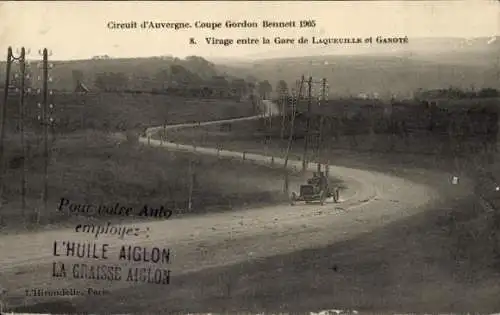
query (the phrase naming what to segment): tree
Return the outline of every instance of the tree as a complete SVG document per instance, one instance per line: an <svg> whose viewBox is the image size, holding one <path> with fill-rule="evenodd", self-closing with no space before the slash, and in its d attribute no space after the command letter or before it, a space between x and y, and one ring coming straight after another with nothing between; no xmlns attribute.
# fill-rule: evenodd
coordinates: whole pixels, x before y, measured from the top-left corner
<svg viewBox="0 0 500 315"><path fill-rule="evenodd" d="M478 97L485 97L483 98L490 97L498 97L500 94L498 90L491 88L483 88L477 93Z"/></svg>
<svg viewBox="0 0 500 315"><path fill-rule="evenodd" d="M94 84L96 87L102 90L119 90L126 89L128 85L128 78L125 74L120 72L116 73L112 72L105 72L96 74Z"/></svg>
<svg viewBox="0 0 500 315"><path fill-rule="evenodd" d="M247 85L248 92L251 94L254 94L256 88L256 84L252 82L248 82Z"/></svg>
<svg viewBox="0 0 500 315"><path fill-rule="evenodd" d="M281 121L280 140L284 138L285 127L286 117L286 109L285 107L287 102L288 96L289 93L287 84L284 80L280 80L277 84L276 91L278 95L279 99L279 103L281 114L282 114Z"/></svg>
<svg viewBox="0 0 500 315"><path fill-rule="evenodd" d="M217 73L215 69L215 65L201 57L197 56L189 56L185 58L185 64L186 66L190 71L195 73L202 78L209 78L217 75Z"/></svg>
<svg viewBox="0 0 500 315"><path fill-rule="evenodd" d="M257 80L258 82L257 78L253 77L255 76L249 75L248 75L245 80L250 83L253 83L254 85L257 84Z"/></svg>
<svg viewBox="0 0 500 315"><path fill-rule="evenodd" d="M265 80L258 83L258 92L262 99L267 99L272 91L272 87L269 81Z"/></svg>
<svg viewBox="0 0 500 315"><path fill-rule="evenodd" d="M166 84L166 82L170 82L171 78L171 74L169 70L167 69L161 69L156 73L154 77L155 85L165 88Z"/></svg>
<svg viewBox="0 0 500 315"><path fill-rule="evenodd" d="M197 74L193 73L181 65L175 64L171 65L170 69L171 75L172 80L180 84L187 84L192 83L199 82L202 80L201 79Z"/></svg>
<svg viewBox="0 0 500 315"><path fill-rule="evenodd" d="M226 78L223 76L213 76L211 82L210 82L213 89L216 90L218 95L220 96L224 96L229 90L230 85Z"/></svg>
<svg viewBox="0 0 500 315"><path fill-rule="evenodd" d="M276 90L276 91L280 97L283 96L285 96L289 94L287 83L283 80L281 80L277 83Z"/></svg>
<svg viewBox="0 0 500 315"><path fill-rule="evenodd" d="M247 88L248 90L247 84L244 79L233 79L231 83L231 89L235 91L235 92L240 98L247 93Z"/></svg>

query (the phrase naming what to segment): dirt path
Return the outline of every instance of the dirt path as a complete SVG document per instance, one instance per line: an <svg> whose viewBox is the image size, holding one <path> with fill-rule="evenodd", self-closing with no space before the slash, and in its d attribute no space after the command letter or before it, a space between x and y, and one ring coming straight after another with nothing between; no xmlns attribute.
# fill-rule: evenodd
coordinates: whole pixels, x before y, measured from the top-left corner
<svg viewBox="0 0 500 315"><path fill-rule="evenodd" d="M0 239L0 282L8 291L6 300L10 305L31 304L52 299L57 302L50 311L60 311L62 303L67 300L78 307L69 311L76 312L86 308L92 312L135 312L155 309L156 313L162 305L162 290L173 290L171 294L186 297L182 291L176 291L176 278L218 267L231 266L250 261L255 262L266 258L329 245L353 239L361 235L425 211L428 207L444 198L433 184L418 183L401 177L352 168L331 166L330 171L351 188L340 204L327 204L323 206L282 205L248 210L235 213L222 213L164 221L137 224L133 226L145 232L136 237L120 240L115 236L100 236L98 240L87 234L74 232L70 229L33 234L5 236ZM52 278L52 262L56 260L69 266L74 263L95 264L99 263L128 265L118 259L119 248L122 244L133 245L167 247L172 249L172 262L168 267L172 272L172 284L168 286L121 281L110 282L73 279L70 269L68 278ZM109 243L109 259L101 261L53 256L53 241L93 241L100 244ZM49 289L71 288L85 291L89 287L109 290L109 294L103 296L63 297L25 297L25 290L30 288ZM181 145L143 138L141 142L171 150L195 151L199 154L218 155L225 158L243 159L242 152L225 151ZM271 157L254 154L246 154L245 159L264 164L271 163ZM461 195L470 190L468 181L463 178L461 186L456 188L452 195ZM301 161L290 161L289 167L300 169ZM316 164L308 164L308 170L316 170ZM283 163L283 159L272 159L273 163ZM146 266L146 263L137 263L133 266Z"/></svg>
<svg viewBox="0 0 500 315"><path fill-rule="evenodd" d="M324 206L278 206L247 210L236 214L224 213L158 222L134 224L134 226L148 232L132 239L119 240L116 236L102 236L96 241L90 235L67 230L45 232L33 235L2 236L0 249L3 254L0 263L2 286L8 289L11 303L18 305L24 298L24 289L29 288L103 288L118 293L137 285L132 282L119 281L109 282L84 281L68 278L54 280L51 275L54 258L52 251L54 241L93 241L110 244L109 259L101 263L126 265L118 260L118 252L121 244L147 246L168 247L172 249L172 278L210 268L229 265L326 245L353 238L361 234L422 211L427 203L438 200L440 196L431 187L394 176L342 167L332 167L331 172L355 189L348 198L339 204L328 204ZM240 152L221 151L207 148L195 148L199 154L217 154L229 157L241 156ZM245 157L258 163L269 163L269 157L250 154ZM176 150L189 150L189 146L180 146L168 142L163 147ZM69 265L78 261L74 259L57 257L57 261L62 261ZM301 162L291 161L290 167L300 167ZM41 298L31 298L25 303L33 303ZM148 284L139 286L154 289L155 285ZM150 140L152 145L160 145L159 141ZM95 302L94 306L105 306L105 303ZM90 259L77 262L96 263ZM283 163L281 159L275 159L274 163ZM314 170L317 166L310 164L309 169ZM103 312L99 307L96 311Z"/></svg>

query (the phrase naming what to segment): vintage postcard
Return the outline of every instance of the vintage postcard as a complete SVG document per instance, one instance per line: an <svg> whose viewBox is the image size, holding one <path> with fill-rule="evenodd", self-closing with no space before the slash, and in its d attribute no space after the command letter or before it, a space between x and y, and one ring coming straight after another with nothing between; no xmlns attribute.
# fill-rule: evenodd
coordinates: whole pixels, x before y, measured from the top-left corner
<svg viewBox="0 0 500 315"><path fill-rule="evenodd" d="M0 2L0 314L72 314L205 314L209 313L250 314L363 314L500 313L500 156L498 143L500 95L500 1L311 1L65 2Z"/></svg>

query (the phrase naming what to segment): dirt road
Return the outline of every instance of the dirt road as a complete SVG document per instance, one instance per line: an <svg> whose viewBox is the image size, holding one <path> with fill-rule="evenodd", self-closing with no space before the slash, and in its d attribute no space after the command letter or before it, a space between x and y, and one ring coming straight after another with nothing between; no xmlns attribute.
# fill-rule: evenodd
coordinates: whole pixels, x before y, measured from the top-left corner
<svg viewBox="0 0 500 315"><path fill-rule="evenodd" d="M142 233L121 240L115 235L101 235L97 238L85 233L76 233L73 229L27 234L5 236L0 239L0 280L1 286L8 290L5 300L10 306L33 305L30 310L60 312L69 302L70 308L64 312L75 312L84 309L93 313L115 312L172 312L163 306L162 293L168 291L170 298L184 301L183 305L177 305L179 311L186 310L190 292L176 291L176 286L183 286L176 279L222 267L238 266L243 263L260 261L267 258L344 242L425 211L432 205L452 196L465 195L471 188L466 178L448 195L442 195L436 186L378 172L335 166L331 166L330 172L345 182L350 189L343 194L340 204L310 205L284 205L234 212L133 224ZM166 266L155 266L171 269L171 282L168 286L124 281L104 281L75 279L70 269L66 277L53 278L53 261L62 262L68 267L76 263L118 265L124 268L150 266L145 262L129 263L118 258L121 245L168 248L172 251L171 263ZM81 259L60 256L55 258L53 251L54 242L93 242L101 245L105 243L109 244L107 260ZM141 137L141 142L171 150L195 151L199 154L210 154L228 158L242 159L244 153L166 143ZM95 290L104 289L108 292L101 296L92 295L55 297L26 297L25 290L35 289L50 290L66 288L87 292L88 287ZM264 164L271 163L271 157L245 153L245 159ZM290 161L289 167L301 168L301 161ZM211 302L199 305L208 312L212 306ZM42 310L39 302L55 301ZM308 170L316 170L316 164L308 164ZM283 159L273 159L273 163L283 163ZM258 301L255 291L252 296Z"/></svg>
<svg viewBox="0 0 500 315"><path fill-rule="evenodd" d="M397 177L379 173L340 167L331 167L331 173L346 182L350 189L339 204L297 206L293 207L286 205L247 210L235 213L225 213L132 225L145 232L136 237L120 240L116 236L100 235L97 240L91 235L65 230L33 234L6 236L1 239L0 252L5 253L0 260L1 283L8 291L7 301L15 306L22 302L29 304L49 298L32 297L25 299L24 293L27 288L102 288L118 293L138 284L124 281L104 282L76 280L71 277L56 279L52 278L52 261L59 261L69 265L73 263L96 263L96 260L53 257L53 241L91 241L109 244L109 259L99 263L127 265L118 259L118 252L121 245L168 247L172 249L172 261L168 267L172 273L172 283L169 288L175 290L175 277L215 267L225 266L306 249L324 246L353 238L361 234L422 211L427 204L441 198L434 188ZM196 148L197 154L216 154L241 158L242 152L220 151L208 148ZM260 163L270 163L270 158L249 153L245 158ZM181 146L171 143L163 143L163 147L172 150L195 150L187 146ZM97 313L105 310L104 306L109 304L97 302L92 303ZM88 296L84 299L100 299L113 297L111 292L109 297ZM291 161L290 167L300 167L301 161ZM154 289L155 284L142 284L142 286ZM160 141L150 140L152 145L160 145ZM317 165L311 164L308 169L314 170ZM275 159L274 163L283 163L282 159ZM76 299L83 298L65 297L58 299ZM123 311L130 311L125 307Z"/></svg>

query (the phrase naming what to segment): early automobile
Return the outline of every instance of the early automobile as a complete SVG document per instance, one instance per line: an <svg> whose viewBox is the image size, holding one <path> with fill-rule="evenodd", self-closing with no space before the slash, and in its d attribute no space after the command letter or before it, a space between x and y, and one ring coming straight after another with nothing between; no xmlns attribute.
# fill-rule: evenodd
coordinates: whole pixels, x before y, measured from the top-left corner
<svg viewBox="0 0 500 315"><path fill-rule="evenodd" d="M318 173L314 173L313 177L307 181L307 183L300 186L299 194L292 192L290 201L291 205L295 205L296 202L303 201L307 203L319 202L322 206L328 198L332 198L334 202L339 202L339 188L331 184L329 179L322 172Z"/></svg>

